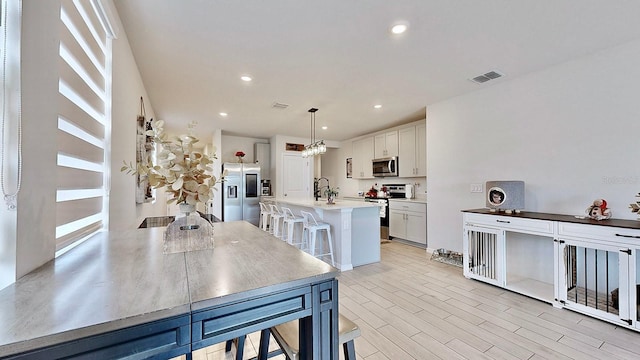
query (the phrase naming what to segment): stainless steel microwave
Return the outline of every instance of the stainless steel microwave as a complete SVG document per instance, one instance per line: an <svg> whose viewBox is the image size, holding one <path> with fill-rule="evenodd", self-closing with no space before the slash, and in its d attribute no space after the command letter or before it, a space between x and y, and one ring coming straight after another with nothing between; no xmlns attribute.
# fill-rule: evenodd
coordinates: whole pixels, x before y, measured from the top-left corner
<svg viewBox="0 0 640 360"><path fill-rule="evenodd" d="M374 159L372 161L372 168L373 176L378 177L389 177L398 176L398 157L390 157L386 158Z"/></svg>

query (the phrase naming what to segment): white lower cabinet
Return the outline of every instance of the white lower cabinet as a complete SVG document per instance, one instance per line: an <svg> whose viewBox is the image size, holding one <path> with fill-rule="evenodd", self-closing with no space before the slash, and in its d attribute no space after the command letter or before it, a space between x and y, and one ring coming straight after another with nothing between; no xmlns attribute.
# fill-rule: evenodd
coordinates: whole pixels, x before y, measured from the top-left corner
<svg viewBox="0 0 640 360"><path fill-rule="evenodd" d="M427 213L426 204L403 201L390 200L389 205L389 235L395 237L426 245L427 241L426 234L426 219Z"/></svg>
<svg viewBox="0 0 640 360"><path fill-rule="evenodd" d="M528 212L511 216L491 213L483 209L465 211L463 217L463 272L466 277L490 283L535 298L635 330L640 330L640 316L638 312L640 269L640 223L629 220L606 220L597 225L587 220L576 219L571 216Z"/></svg>
<svg viewBox="0 0 640 360"><path fill-rule="evenodd" d="M565 307L605 320L628 327L640 328L638 323L637 288L638 272L640 268L637 261L639 246L640 230L592 225L561 223L558 229L558 240L561 252L560 266L564 275L560 280L560 300Z"/></svg>
<svg viewBox="0 0 640 360"><path fill-rule="evenodd" d="M501 216L470 214L465 216L463 250L464 266L463 271L465 276L488 282L550 303L554 301L556 293L554 286L554 257L555 247L552 222L542 220L515 218Z"/></svg>
<svg viewBox="0 0 640 360"><path fill-rule="evenodd" d="M494 285L504 287L504 231L497 229L478 227L470 224L464 226L463 256L465 260L463 271L465 277L472 278L493 284Z"/></svg>
<svg viewBox="0 0 640 360"><path fill-rule="evenodd" d="M638 285L638 281L640 281L640 248L634 248L632 251L630 267L631 269L635 269L635 273L630 273L630 286L628 298L630 303L630 315L636 319L633 325L637 330L640 330L640 285Z"/></svg>

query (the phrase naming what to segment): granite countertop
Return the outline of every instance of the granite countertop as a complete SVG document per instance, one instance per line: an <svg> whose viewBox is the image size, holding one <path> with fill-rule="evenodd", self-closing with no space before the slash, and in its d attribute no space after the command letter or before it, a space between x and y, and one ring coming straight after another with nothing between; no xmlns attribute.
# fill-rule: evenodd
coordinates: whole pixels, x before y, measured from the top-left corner
<svg viewBox="0 0 640 360"><path fill-rule="evenodd" d="M405 202L411 202L418 203L427 204L427 199L425 198L413 198L409 199L403 198L391 198L388 200L392 201Z"/></svg>
<svg viewBox="0 0 640 360"><path fill-rule="evenodd" d="M390 201L411 202L427 204L427 199L425 198L413 198L409 199L405 198L390 198L389 196L388 200ZM367 198L363 196L345 196L344 199L348 200L359 201L363 201Z"/></svg>
<svg viewBox="0 0 640 360"><path fill-rule="evenodd" d="M267 292L335 277L338 270L243 221L214 223L214 249L181 253L163 254L163 227L99 233L70 251L21 278L0 292L0 357L174 316L188 314L194 310Z"/></svg>
<svg viewBox="0 0 640 360"><path fill-rule="evenodd" d="M278 198L277 202L281 203L301 206L325 210L338 210L352 208L361 208L379 206L375 203L371 203L363 201L349 200L343 199L336 199L334 204L327 204L326 199L321 199L317 201L313 199L290 199Z"/></svg>

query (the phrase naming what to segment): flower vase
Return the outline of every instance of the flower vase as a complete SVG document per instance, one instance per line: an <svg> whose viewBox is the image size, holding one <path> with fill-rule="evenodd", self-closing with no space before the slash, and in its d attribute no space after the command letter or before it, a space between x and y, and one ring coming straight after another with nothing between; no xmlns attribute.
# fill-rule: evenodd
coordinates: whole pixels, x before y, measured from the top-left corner
<svg viewBox="0 0 640 360"><path fill-rule="evenodd" d="M328 196L327 199L327 204L334 204L335 199L334 196Z"/></svg>
<svg viewBox="0 0 640 360"><path fill-rule="evenodd" d="M243 157L238 156L238 163L243 163Z"/></svg>
<svg viewBox="0 0 640 360"><path fill-rule="evenodd" d="M185 202L186 203L180 203L179 206L180 212L186 216L188 216L196 211L196 206Z"/></svg>
<svg viewBox="0 0 640 360"><path fill-rule="evenodd" d="M172 253L212 249L214 248L214 241L213 237L214 231L213 225L208 221L201 217L196 210L196 205L184 203L179 204L180 213L185 215L177 217L167 228L164 235L163 253L167 254Z"/></svg>

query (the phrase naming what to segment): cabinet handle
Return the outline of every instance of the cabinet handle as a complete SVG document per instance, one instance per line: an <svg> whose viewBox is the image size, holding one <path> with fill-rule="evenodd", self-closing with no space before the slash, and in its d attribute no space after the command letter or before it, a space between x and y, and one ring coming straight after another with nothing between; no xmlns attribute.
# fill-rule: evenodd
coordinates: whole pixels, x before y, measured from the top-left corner
<svg viewBox="0 0 640 360"><path fill-rule="evenodd" d="M511 221L500 220L496 220L496 221L501 223L505 223L509 224L510 222Z"/></svg>
<svg viewBox="0 0 640 360"><path fill-rule="evenodd" d="M621 249L620 252L627 253L625 254L631 255L631 249Z"/></svg>
<svg viewBox="0 0 640 360"><path fill-rule="evenodd" d="M616 233L615 236L622 237L631 238L640 239L640 236L636 236L630 235L620 234Z"/></svg>

